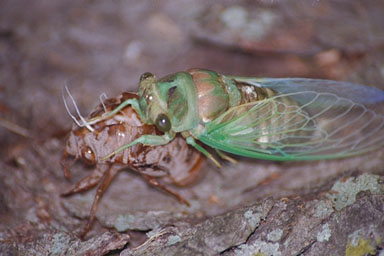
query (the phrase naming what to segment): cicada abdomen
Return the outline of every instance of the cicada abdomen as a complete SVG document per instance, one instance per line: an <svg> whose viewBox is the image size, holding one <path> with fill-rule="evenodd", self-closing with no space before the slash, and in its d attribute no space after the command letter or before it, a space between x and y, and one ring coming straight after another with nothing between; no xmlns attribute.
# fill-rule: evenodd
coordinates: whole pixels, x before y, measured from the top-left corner
<svg viewBox="0 0 384 256"><path fill-rule="evenodd" d="M311 135L310 127L314 126L313 120L308 120L308 114L305 110L301 109L298 103L290 97L286 96L278 97L276 92L272 89L253 86L249 84L241 82L235 82L237 87L241 93L241 103L239 108L234 107L234 112L232 117L227 117L233 120L243 115L247 115L247 118L238 118L239 128L245 125L253 128L246 130L241 130L237 133L231 135L241 135L259 133L252 141L260 144L262 148L267 149L269 144L272 144L278 141L291 144L300 143L308 139Z"/></svg>

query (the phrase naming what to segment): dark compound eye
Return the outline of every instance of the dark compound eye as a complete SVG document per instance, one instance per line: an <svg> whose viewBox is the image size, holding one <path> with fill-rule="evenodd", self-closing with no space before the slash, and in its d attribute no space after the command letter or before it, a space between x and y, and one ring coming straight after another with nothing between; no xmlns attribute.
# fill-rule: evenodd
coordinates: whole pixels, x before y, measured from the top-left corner
<svg viewBox="0 0 384 256"><path fill-rule="evenodd" d="M141 81L145 80L151 77L155 77L154 76L153 74L149 72L146 72L142 74L140 78L140 82Z"/></svg>
<svg viewBox="0 0 384 256"><path fill-rule="evenodd" d="M169 118L164 114L159 114L156 120L155 124L158 129L163 132L168 132L171 128L171 124Z"/></svg>

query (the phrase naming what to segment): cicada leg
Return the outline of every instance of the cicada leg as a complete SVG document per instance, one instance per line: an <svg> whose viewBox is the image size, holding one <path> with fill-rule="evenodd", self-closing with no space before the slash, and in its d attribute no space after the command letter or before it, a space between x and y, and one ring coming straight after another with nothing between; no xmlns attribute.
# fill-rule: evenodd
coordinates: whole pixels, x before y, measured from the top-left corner
<svg viewBox="0 0 384 256"><path fill-rule="evenodd" d="M67 160L67 159L69 156L69 155L65 149L64 151L61 158L60 163L62 167L64 174L64 176L68 179L69 179L71 174L69 168L77 161L78 157L76 156L68 165Z"/></svg>
<svg viewBox="0 0 384 256"><path fill-rule="evenodd" d="M103 176L104 172L98 168L95 168L93 172L88 176L84 178L75 184L72 188L65 192L60 195L64 196L68 196L77 193L83 192L88 190L94 187L99 183Z"/></svg>
<svg viewBox="0 0 384 256"><path fill-rule="evenodd" d="M188 176L181 180L176 180L171 174L169 177L174 185L181 187L184 187L191 184L195 182L199 176L199 175L201 172L201 165L204 159L203 155L201 154L199 154L198 158L195 162L191 169L188 172Z"/></svg>
<svg viewBox="0 0 384 256"><path fill-rule="evenodd" d="M192 146L197 150L203 154L208 158L215 163L215 165L221 168L222 166L218 160L214 158L212 154L208 152L208 151L198 144L196 142L193 137L187 137L186 140L187 144L191 145Z"/></svg>
<svg viewBox="0 0 384 256"><path fill-rule="evenodd" d="M158 188L173 196L180 202L188 206L189 207L190 205L188 201L178 194L169 189L164 185L157 181L156 178L149 175L142 174L144 178L149 184Z"/></svg>
<svg viewBox="0 0 384 256"><path fill-rule="evenodd" d="M111 111L106 113L99 117L94 117L87 121L87 124L90 125L94 124L107 119L118 113L118 112L124 108L129 105L133 106L132 107L138 114L141 120L143 121L145 120L145 116L141 109L140 108L138 100L135 98L131 99L128 99L122 102L121 104Z"/></svg>
<svg viewBox="0 0 384 256"><path fill-rule="evenodd" d="M227 155L221 151L217 149L215 149L215 150L219 156L223 159L235 164L237 164L237 160Z"/></svg>
<svg viewBox="0 0 384 256"><path fill-rule="evenodd" d="M131 143L124 145L113 152L102 158L103 161L124 150L135 145L140 143L144 145L151 146L165 145L174 139L175 135L174 133L165 133L165 134L161 136L155 135L143 135L131 142Z"/></svg>
<svg viewBox="0 0 384 256"><path fill-rule="evenodd" d="M87 120L82 116L76 103L67 86L65 86L65 89L67 94L71 101L76 113L80 120L77 120L77 118L71 112L67 103L64 92L63 92L62 96L64 104L65 107L68 113L75 123L80 127L85 127L91 131L92 132L95 130L90 126L92 125L99 122L107 119L118 113L118 112L124 108L129 105L131 105L134 110L138 113L139 116L142 121L145 121L145 116L140 107L138 100L135 98L128 99L124 101L114 109L112 111L104 113L103 115L92 118L88 120ZM104 110L106 110L104 103L100 97Z"/></svg>
<svg viewBox="0 0 384 256"><path fill-rule="evenodd" d="M97 210L99 202L107 188L108 188L114 178L118 173L120 170L120 168L110 166L107 170L104 175L101 183L97 189L91 208L90 215L89 219L83 231L80 236L83 239L90 230L95 220Z"/></svg>

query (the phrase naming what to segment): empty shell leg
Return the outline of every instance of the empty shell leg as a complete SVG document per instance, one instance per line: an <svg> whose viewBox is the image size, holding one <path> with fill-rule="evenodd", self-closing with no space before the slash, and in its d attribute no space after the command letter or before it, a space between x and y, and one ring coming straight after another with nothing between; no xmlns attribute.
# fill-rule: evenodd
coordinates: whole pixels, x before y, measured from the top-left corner
<svg viewBox="0 0 384 256"><path fill-rule="evenodd" d="M88 221L81 235L81 239L82 237L83 239L90 230L95 220L96 213L100 199L101 199L104 193L111 183L114 178L118 173L120 169L112 166L106 171L104 175L101 183L97 189L96 194L93 201L90 213L90 216Z"/></svg>
<svg viewBox="0 0 384 256"><path fill-rule="evenodd" d="M81 192L87 191L88 190L94 187L98 184L99 184L104 175L104 171L99 169L100 168L95 168L93 172L89 175L78 182L70 189L67 191L61 194L63 196L67 196Z"/></svg>
<svg viewBox="0 0 384 256"><path fill-rule="evenodd" d="M188 206L190 206L189 202L177 193L172 191L169 189L164 185L158 182L155 177L149 176L150 175L145 175L143 174L144 179L151 185L156 187L166 192L174 197L179 201L184 204Z"/></svg>

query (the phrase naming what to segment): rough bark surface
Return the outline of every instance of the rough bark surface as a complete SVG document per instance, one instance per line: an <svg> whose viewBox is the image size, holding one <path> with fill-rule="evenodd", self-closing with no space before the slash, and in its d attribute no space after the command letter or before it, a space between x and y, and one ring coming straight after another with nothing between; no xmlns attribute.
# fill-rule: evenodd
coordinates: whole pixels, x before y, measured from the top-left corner
<svg viewBox="0 0 384 256"><path fill-rule="evenodd" d="M137 82L142 72L149 71L159 77L178 71L194 67L209 68L225 74L274 77L314 77L358 82L384 89L383 55L384 35L384 4L379 1L249 1L225 1L213 5L205 1L95 1L7 0L0 3L0 182L0 255L283 255L384 255L384 150L348 159L324 161L284 163L238 158L239 164L225 163L221 171L207 161L202 166L204 174L196 184L183 188L171 187L191 203L191 207L180 204L174 198L151 187L136 174L128 170L121 172L103 197L97 213L97 222L84 241L78 238L86 222L95 190L65 198L59 195L92 170L80 162L71 167L72 176L70 182L64 178L60 164L65 137L72 125L61 101L62 88L67 84L85 116L99 103L99 95L104 92L112 98L124 91L137 91Z"/></svg>

